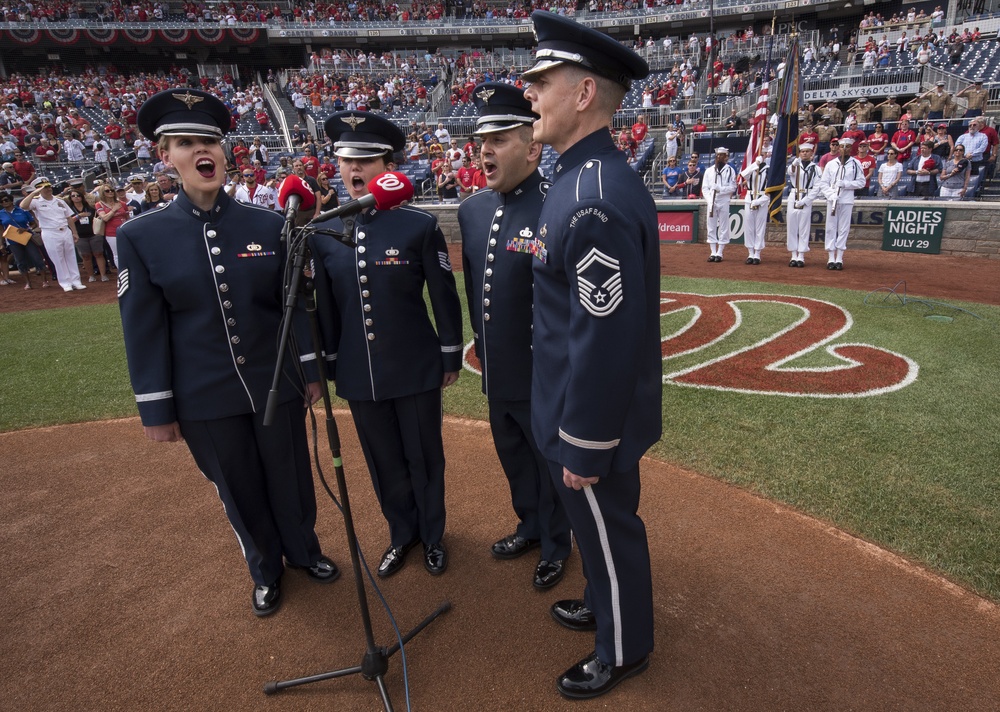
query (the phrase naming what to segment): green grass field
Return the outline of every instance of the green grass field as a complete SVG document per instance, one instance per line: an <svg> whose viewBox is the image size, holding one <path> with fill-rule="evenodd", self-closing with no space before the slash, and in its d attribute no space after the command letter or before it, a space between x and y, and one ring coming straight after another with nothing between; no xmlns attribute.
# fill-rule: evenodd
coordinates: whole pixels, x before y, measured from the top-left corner
<svg viewBox="0 0 1000 712"><path fill-rule="evenodd" d="M808 296L837 304L851 312L855 325L835 342L865 343L904 355L920 364L919 379L904 389L878 396L849 399L796 398L726 392L665 385L663 403L664 434L653 455L787 503L930 566L995 601L1000 601L1000 390L1000 307L957 303L981 317L938 309L955 317L950 324L928 320L924 308L881 309L864 305L864 292L665 277L664 290L708 294L744 292ZM117 307L110 305L1 315L0 431L135 415L134 403L128 382ZM797 312L787 306L750 304L743 307L743 325L724 342L699 354L670 361L671 371L754 342L794 322ZM468 371L445 395L446 410L455 415L484 419L486 411L478 377ZM814 367L835 364L822 350L789 365ZM682 319L664 317L663 333L673 333Z"/></svg>

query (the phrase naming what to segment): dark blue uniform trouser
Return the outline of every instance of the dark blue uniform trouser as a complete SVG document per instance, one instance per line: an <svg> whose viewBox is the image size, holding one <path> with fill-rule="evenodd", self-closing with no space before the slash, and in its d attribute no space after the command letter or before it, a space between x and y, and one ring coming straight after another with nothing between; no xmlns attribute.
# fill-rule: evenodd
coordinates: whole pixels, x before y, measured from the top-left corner
<svg viewBox="0 0 1000 712"><path fill-rule="evenodd" d="M379 503L390 530L391 544L398 548L420 539L425 545L440 544L445 528L445 461L442 437L442 410L441 389L437 388L420 394L378 401L348 401Z"/></svg>
<svg viewBox="0 0 1000 712"><path fill-rule="evenodd" d="M640 480L638 463L629 471L611 473L592 486L579 490L564 486L562 465L549 461L550 474L568 515L579 549L587 582L584 597L585 604L593 611L597 624L595 651L602 662L617 666L635 663L653 650L653 613L650 562L645 527L637 512L640 496Z"/></svg>
<svg viewBox="0 0 1000 712"><path fill-rule="evenodd" d="M272 426L263 426L263 412L205 421L179 420L181 431L199 469L216 487L228 518L243 550L253 581L259 585L271 585L280 578L284 568L282 556L298 566L309 566L319 558L322 552L315 532L316 502L304 422L304 407L299 399L278 406Z"/></svg>
<svg viewBox="0 0 1000 712"><path fill-rule="evenodd" d="M569 523L548 472L548 463L538 450L531 429L530 401L524 400L490 400L489 405L490 426L496 450L510 487L512 506L520 521L516 533L522 537L541 541L541 560L558 561L567 559L572 548Z"/></svg>

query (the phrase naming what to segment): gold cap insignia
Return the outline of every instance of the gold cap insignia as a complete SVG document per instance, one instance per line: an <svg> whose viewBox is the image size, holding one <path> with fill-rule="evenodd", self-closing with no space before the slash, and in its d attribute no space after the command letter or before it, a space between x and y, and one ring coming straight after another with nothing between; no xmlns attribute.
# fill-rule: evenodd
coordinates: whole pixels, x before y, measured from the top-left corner
<svg viewBox="0 0 1000 712"><path fill-rule="evenodd" d="M366 120L364 117L359 117L352 115L351 116L345 117L341 119L342 121L350 126L352 130L356 130L358 126Z"/></svg>
<svg viewBox="0 0 1000 712"><path fill-rule="evenodd" d="M204 97L194 95L189 92L185 92L184 94L172 94L173 98L185 104L189 110L193 108L194 105L204 100Z"/></svg>

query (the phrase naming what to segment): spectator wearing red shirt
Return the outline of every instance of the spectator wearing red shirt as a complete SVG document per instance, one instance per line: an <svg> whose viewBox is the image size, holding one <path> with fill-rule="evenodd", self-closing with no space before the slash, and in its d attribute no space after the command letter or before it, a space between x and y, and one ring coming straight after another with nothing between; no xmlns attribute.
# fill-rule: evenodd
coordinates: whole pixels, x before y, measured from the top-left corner
<svg viewBox="0 0 1000 712"><path fill-rule="evenodd" d="M856 196L863 197L870 195L871 179L875 170L877 161L875 156L870 153L870 143L866 140L862 140L860 144L858 152L857 159L863 168L866 179L865 188L855 190Z"/></svg>
<svg viewBox="0 0 1000 712"><path fill-rule="evenodd" d="M305 154L301 160L306 173L306 174L314 179L318 176L319 168L319 161L313 154L311 147L306 147Z"/></svg>
<svg viewBox="0 0 1000 712"><path fill-rule="evenodd" d="M631 135L636 144L641 144L648 132L648 126L644 115L639 115L636 122L631 128Z"/></svg>
<svg viewBox="0 0 1000 712"><path fill-rule="evenodd" d="M819 142L819 137L810 123L803 128L798 137L798 145L801 146L805 144L809 144L815 146L817 146Z"/></svg>
<svg viewBox="0 0 1000 712"><path fill-rule="evenodd" d="M890 141L889 136L885 133L883 124L879 122L875 126L875 130L867 139L871 153L875 156L883 155L887 149Z"/></svg>
<svg viewBox="0 0 1000 712"><path fill-rule="evenodd" d="M850 120L848 123L847 128L842 135L841 138L850 138L853 142L851 149L851 154L853 157L857 157L860 147L860 143L866 139L865 133L858 128L857 120Z"/></svg>
<svg viewBox="0 0 1000 712"><path fill-rule="evenodd" d="M917 133L910 128L908 118L905 114L900 120L898 130L892 135L891 144L898 152L898 161L903 162L910 158L913 146L917 139Z"/></svg>
<svg viewBox="0 0 1000 712"><path fill-rule="evenodd" d="M59 156L60 148L58 140L53 139L46 141L42 141L35 150L35 154L40 161L48 163L59 161Z"/></svg>
<svg viewBox="0 0 1000 712"><path fill-rule="evenodd" d="M991 180L994 174L997 158L1000 151L1000 138L996 129L992 126L987 126L984 121L980 130L988 138L988 149L984 154L986 178Z"/></svg>
<svg viewBox="0 0 1000 712"><path fill-rule="evenodd" d="M461 201L472 195L475 175L475 171L471 166L471 161L470 157L466 155L463 159L462 166L457 170L456 175L459 185L459 195Z"/></svg>
<svg viewBox="0 0 1000 712"><path fill-rule="evenodd" d="M255 117L256 120L262 130L266 130L269 126L269 118L266 112L262 109L256 112Z"/></svg>
<svg viewBox="0 0 1000 712"><path fill-rule="evenodd" d="M112 149L124 149L124 142L123 138L124 130L120 123L116 120L113 119L105 128L105 133Z"/></svg>
<svg viewBox="0 0 1000 712"><path fill-rule="evenodd" d="M13 165L14 170L25 184L30 183L35 174L35 169L33 164L24 157L23 153L15 153L15 159Z"/></svg>
<svg viewBox="0 0 1000 712"><path fill-rule="evenodd" d="M319 166L319 172L324 174L332 181L336 174L336 165L331 162L328 156L323 156Z"/></svg>
<svg viewBox="0 0 1000 712"><path fill-rule="evenodd" d="M471 159L478 154L479 148L477 144L474 139L470 137L466 144L464 145L462 149L464 153L467 157Z"/></svg>
<svg viewBox="0 0 1000 712"><path fill-rule="evenodd" d="M821 157L818 162L818 167L821 172L831 160L839 156L839 139L835 138L831 140L828 152Z"/></svg>

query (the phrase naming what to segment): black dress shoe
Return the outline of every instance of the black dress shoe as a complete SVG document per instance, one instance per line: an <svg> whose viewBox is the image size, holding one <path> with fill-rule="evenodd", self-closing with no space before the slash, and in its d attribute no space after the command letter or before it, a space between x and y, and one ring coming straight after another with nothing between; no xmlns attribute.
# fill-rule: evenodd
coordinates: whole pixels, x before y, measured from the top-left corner
<svg viewBox="0 0 1000 712"><path fill-rule="evenodd" d="M626 679L644 671L649 665L648 655L633 663L621 666L608 665L599 660L595 652L588 656L572 667L557 679L557 690L565 697L575 699L587 699L599 696L609 691Z"/></svg>
<svg viewBox="0 0 1000 712"><path fill-rule="evenodd" d="M305 567L286 561L286 565L290 568L295 569L306 569L308 576L314 581L321 583L331 583L340 577L340 572L337 566L327 557L322 555L312 564Z"/></svg>
<svg viewBox="0 0 1000 712"><path fill-rule="evenodd" d="M791 260L789 263L789 267L794 268L798 266L798 262L795 260Z"/></svg>
<svg viewBox="0 0 1000 712"><path fill-rule="evenodd" d="M533 579L533 585L536 589L543 590L551 588L561 581L564 575L564 560L548 561L543 559L539 563L536 568Z"/></svg>
<svg viewBox="0 0 1000 712"><path fill-rule="evenodd" d="M838 262L836 263L835 264L835 269L839 271L843 270L843 264L842 262Z"/></svg>
<svg viewBox="0 0 1000 712"><path fill-rule="evenodd" d="M761 262L760 258L753 258L753 264L756 265L760 265L761 263Z"/></svg>
<svg viewBox="0 0 1000 712"><path fill-rule="evenodd" d="M834 270L835 268L835 263L831 262L828 262L827 266L827 270Z"/></svg>
<svg viewBox="0 0 1000 712"><path fill-rule="evenodd" d="M491 551L494 558L504 560L517 558L540 545L540 541L536 539L527 539L518 535L516 533L503 538L492 545Z"/></svg>
<svg viewBox="0 0 1000 712"><path fill-rule="evenodd" d="M394 574L404 565L406 554L412 549L416 542L412 542L401 547L390 546L383 555L376 573L379 578L386 578Z"/></svg>
<svg viewBox="0 0 1000 712"><path fill-rule="evenodd" d="M805 265L804 261L800 260L797 263L797 267L799 268L803 268L806 266Z"/></svg>
<svg viewBox="0 0 1000 712"><path fill-rule="evenodd" d="M559 600L551 606L551 615L556 621L565 627L578 631L593 631L597 629L596 619L592 611L586 606L582 600Z"/></svg>
<svg viewBox="0 0 1000 712"><path fill-rule="evenodd" d="M447 568L447 554L442 544L438 543L425 546L424 554L424 562L425 568L431 575L439 575L445 572Z"/></svg>
<svg viewBox="0 0 1000 712"><path fill-rule="evenodd" d="M748 257L747 259L746 257L745 264L748 265L752 265L755 263L754 262L752 257Z"/></svg>
<svg viewBox="0 0 1000 712"><path fill-rule="evenodd" d="M253 613L259 617L267 616L272 614L277 611L280 606L281 598L280 582L276 582L271 585L256 585L253 590L251 600Z"/></svg>

